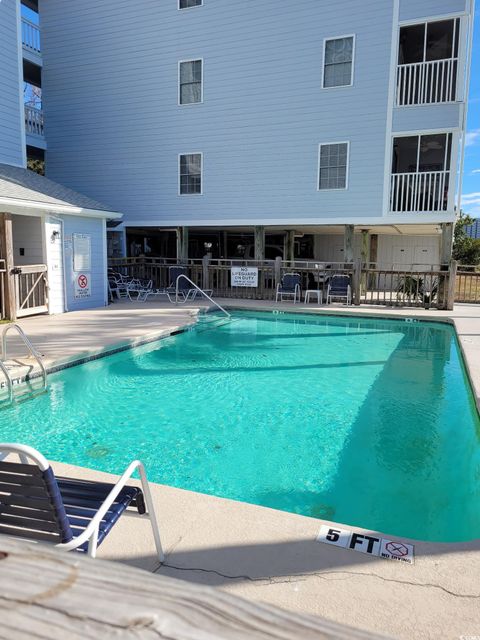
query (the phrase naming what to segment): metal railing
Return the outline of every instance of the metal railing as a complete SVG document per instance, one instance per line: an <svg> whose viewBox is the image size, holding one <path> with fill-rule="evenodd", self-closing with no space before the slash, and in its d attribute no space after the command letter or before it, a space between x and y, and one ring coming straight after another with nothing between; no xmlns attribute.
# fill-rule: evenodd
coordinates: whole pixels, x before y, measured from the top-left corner
<svg viewBox="0 0 480 640"><path fill-rule="evenodd" d="M24 109L25 117L25 129L27 134L38 136L44 138L44 119L43 110L32 106L25 105Z"/></svg>
<svg viewBox="0 0 480 640"><path fill-rule="evenodd" d="M6 263L4 259L0 259L0 320L6 319L6 305L5 301L6 279L7 274L6 269Z"/></svg>
<svg viewBox="0 0 480 640"><path fill-rule="evenodd" d="M410 212L415 213L448 211L448 198L450 171L431 171L425 172L391 173L390 212Z"/></svg>
<svg viewBox="0 0 480 640"><path fill-rule="evenodd" d="M41 54L40 31L39 26L31 22L27 19L22 17L21 24L22 22L22 41L23 47L27 50L37 54Z"/></svg>
<svg viewBox="0 0 480 640"><path fill-rule="evenodd" d="M404 106L453 102L456 101L458 61L457 57L445 59L397 65L397 83L396 106Z"/></svg>
<svg viewBox="0 0 480 640"><path fill-rule="evenodd" d="M22 328L17 323L10 323L4 327L1 338L2 354L0 361L0 368L6 377L7 379L7 391L9 405L13 402L14 398L13 389L13 380L4 362L8 359L7 346L7 335L12 329L16 331L29 353L36 361L40 368L42 379L42 390L43 392L47 390L47 372L42 357L34 347Z"/></svg>
<svg viewBox="0 0 480 640"><path fill-rule="evenodd" d="M184 274L180 274L176 280L176 285L175 300L178 304L180 288L179 287L179 282L182 278L192 285L196 289L229 318L231 317L231 314L224 309L221 305L214 300L202 289L197 285L189 278Z"/></svg>

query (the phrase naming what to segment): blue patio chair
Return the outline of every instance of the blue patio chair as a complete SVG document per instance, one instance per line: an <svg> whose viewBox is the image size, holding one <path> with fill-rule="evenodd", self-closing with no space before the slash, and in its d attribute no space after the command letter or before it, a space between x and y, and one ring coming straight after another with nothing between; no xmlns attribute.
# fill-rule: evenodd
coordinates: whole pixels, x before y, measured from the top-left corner
<svg viewBox="0 0 480 640"><path fill-rule="evenodd" d="M296 273L285 273L281 281L277 286L276 295L276 302L278 302L279 296L281 301L283 301L284 297L293 297L294 305L297 301L300 301L300 286L301 278L300 274Z"/></svg>
<svg viewBox="0 0 480 640"><path fill-rule="evenodd" d="M178 298L177 295L177 280L180 275L188 276L186 267L182 266L171 266L169 269L169 285L166 290L166 292L170 302L179 302L184 303L193 295L191 285L186 279L182 278L178 281Z"/></svg>
<svg viewBox="0 0 480 640"><path fill-rule="evenodd" d="M345 300L347 305L351 304L352 300L351 292L350 277L347 275L333 275L330 279L327 290L327 304L329 304L333 298Z"/></svg>
<svg viewBox="0 0 480 640"><path fill-rule="evenodd" d="M138 460L133 461L115 484L60 477L56 477L50 465L43 455L29 446L13 443L0 443L0 533L36 541L51 542L64 551L77 550L95 558L98 545L102 543L122 514L130 507L136 507L138 513L150 519L157 554L160 561L164 559L159 532L150 491L143 465ZM126 484L135 470L139 471L142 488ZM16 454L21 461L5 461L12 454Z"/></svg>

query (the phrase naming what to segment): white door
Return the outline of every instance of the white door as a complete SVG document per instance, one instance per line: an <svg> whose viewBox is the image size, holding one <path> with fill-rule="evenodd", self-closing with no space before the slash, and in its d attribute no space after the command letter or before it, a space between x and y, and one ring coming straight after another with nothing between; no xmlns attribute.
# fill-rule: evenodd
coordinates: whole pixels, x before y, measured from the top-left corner
<svg viewBox="0 0 480 640"><path fill-rule="evenodd" d="M65 311L64 292L63 248L62 225L59 221L53 218L47 218L45 222L45 236L46 256L48 272L49 292L49 314L63 313Z"/></svg>

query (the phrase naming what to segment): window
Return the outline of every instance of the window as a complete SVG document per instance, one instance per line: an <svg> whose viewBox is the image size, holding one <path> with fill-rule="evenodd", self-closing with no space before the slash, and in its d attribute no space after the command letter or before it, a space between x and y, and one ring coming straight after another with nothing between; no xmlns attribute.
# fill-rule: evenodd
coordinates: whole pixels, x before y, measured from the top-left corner
<svg viewBox="0 0 480 640"><path fill-rule="evenodd" d="M203 2L203 0L179 0L179 3L178 8L181 9L185 9L194 7L198 6L202 6Z"/></svg>
<svg viewBox="0 0 480 640"><path fill-rule="evenodd" d="M202 71L203 63L201 59L197 60L183 61L179 62L179 104L182 105L188 104L201 103L203 99L202 78Z"/></svg>
<svg viewBox="0 0 480 640"><path fill-rule="evenodd" d="M323 81L323 88L327 88L345 86L352 86L353 80L354 35L331 39L324 40L324 58Z"/></svg>
<svg viewBox="0 0 480 640"><path fill-rule="evenodd" d="M399 65L457 58L458 54L460 27L460 18L405 26L400 28L398 61Z"/></svg>
<svg viewBox="0 0 480 640"><path fill-rule="evenodd" d="M318 190L335 189L347 189L347 184L348 164L349 146L348 142L336 143L320 144L319 153L319 177Z"/></svg>
<svg viewBox="0 0 480 640"><path fill-rule="evenodd" d="M449 171L452 141L452 133L444 133L442 134L433 134L395 137L393 141L392 173L411 173L438 172Z"/></svg>
<svg viewBox="0 0 480 640"><path fill-rule="evenodd" d="M179 191L180 195L202 195L202 153L194 153L192 154L183 154L179 156Z"/></svg>

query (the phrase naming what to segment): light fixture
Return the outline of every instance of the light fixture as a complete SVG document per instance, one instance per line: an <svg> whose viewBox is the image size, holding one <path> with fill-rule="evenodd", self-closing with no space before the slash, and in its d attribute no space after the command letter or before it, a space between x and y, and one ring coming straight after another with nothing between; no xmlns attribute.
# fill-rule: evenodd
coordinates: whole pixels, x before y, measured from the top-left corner
<svg viewBox="0 0 480 640"><path fill-rule="evenodd" d="M51 235L51 242L54 243L56 239L60 237L60 231L56 230L54 230Z"/></svg>

